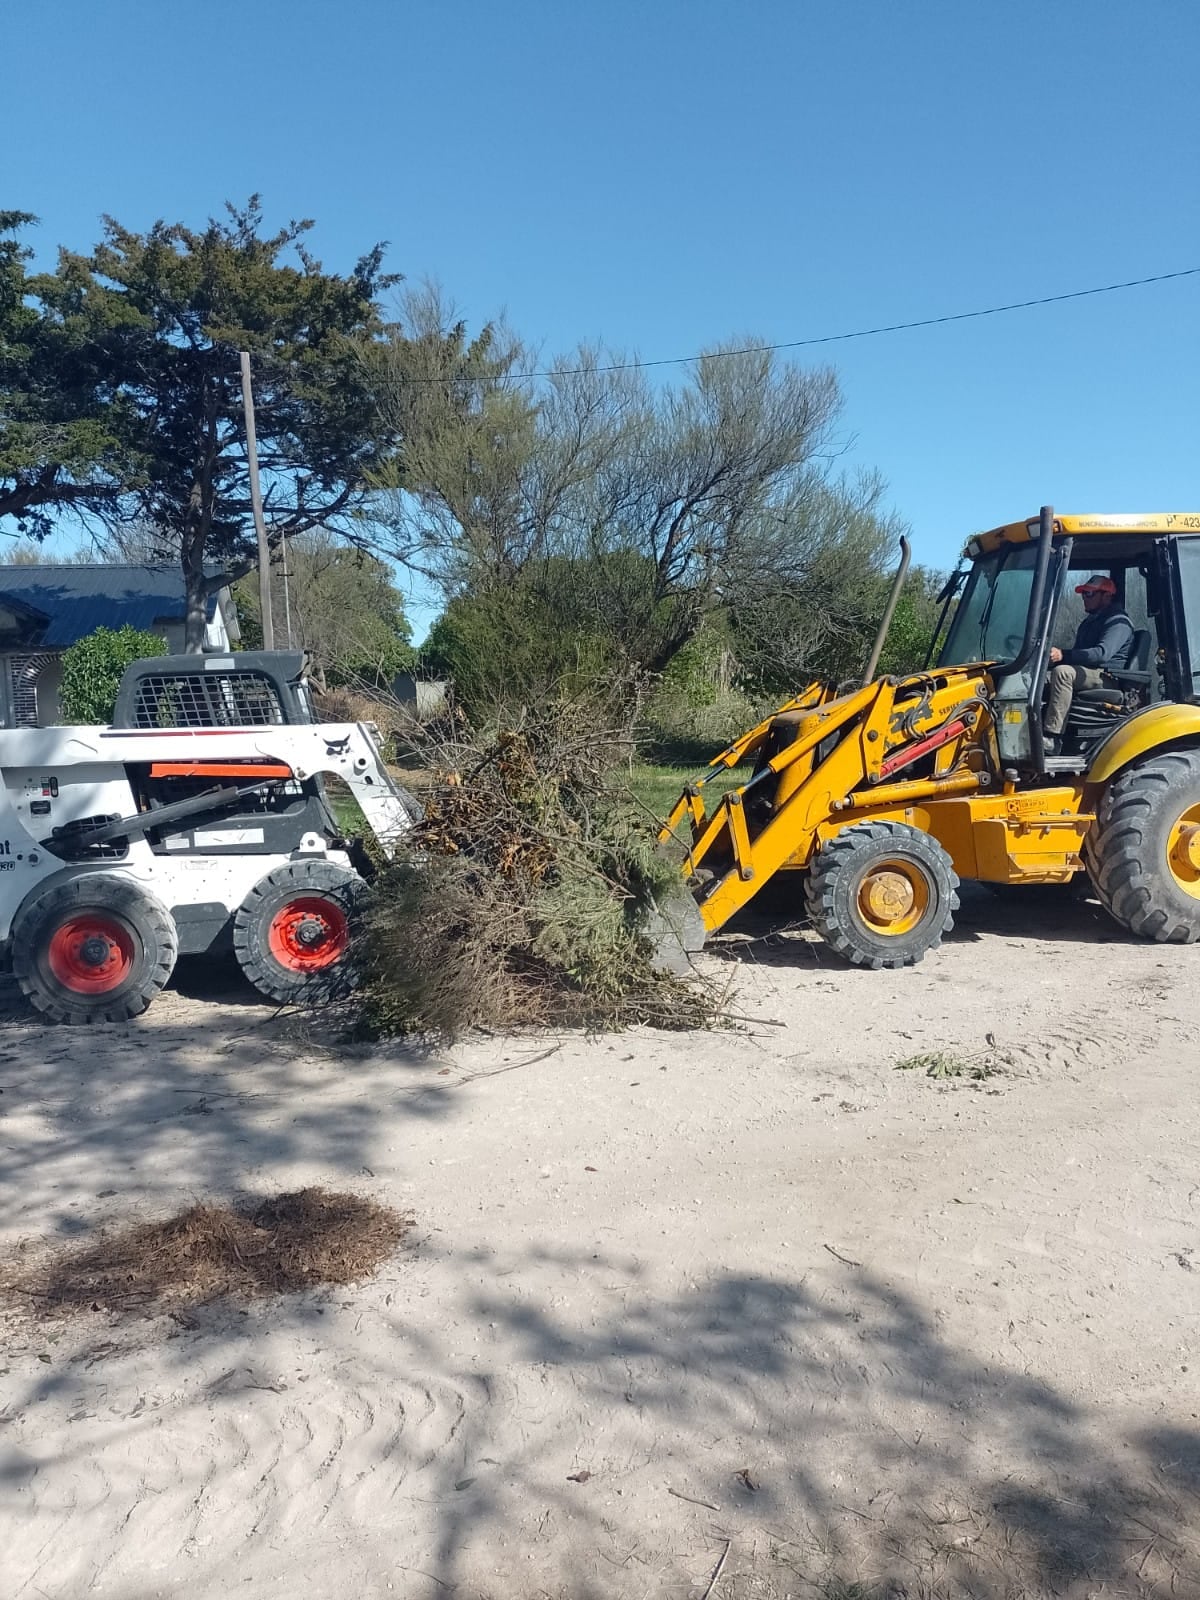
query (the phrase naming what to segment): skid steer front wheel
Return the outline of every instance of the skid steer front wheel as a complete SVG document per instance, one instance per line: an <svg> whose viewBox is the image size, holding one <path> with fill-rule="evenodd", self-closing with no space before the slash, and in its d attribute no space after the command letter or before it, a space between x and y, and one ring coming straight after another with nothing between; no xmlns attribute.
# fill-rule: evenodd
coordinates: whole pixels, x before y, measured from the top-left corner
<svg viewBox="0 0 1200 1600"><path fill-rule="evenodd" d="M12 931L13 972L21 989L34 1006L52 1021L77 1025L124 1021L143 1013L171 976L178 952L175 924L165 908L130 882L112 876L85 873L38 896L19 913Z"/></svg>
<svg viewBox="0 0 1200 1600"><path fill-rule="evenodd" d="M1085 862L1098 896L1111 915L1136 935L1161 942L1191 943L1200 938L1200 751L1167 751L1121 773L1102 795L1095 824L1085 843Z"/></svg>
<svg viewBox="0 0 1200 1600"><path fill-rule="evenodd" d="M236 958L247 980L266 998L281 1004L318 1004L342 997L352 988L353 976L350 960L350 931L352 914L363 883L357 876L327 861L301 859L276 868L258 881L234 916L233 939Z"/></svg>
<svg viewBox="0 0 1200 1600"><path fill-rule="evenodd" d="M838 954L855 964L875 969L903 967L917 963L953 927L953 912L958 909L957 878L948 855L931 836L915 828L888 820L850 825L825 843L810 864L805 889L807 911L812 925Z"/></svg>

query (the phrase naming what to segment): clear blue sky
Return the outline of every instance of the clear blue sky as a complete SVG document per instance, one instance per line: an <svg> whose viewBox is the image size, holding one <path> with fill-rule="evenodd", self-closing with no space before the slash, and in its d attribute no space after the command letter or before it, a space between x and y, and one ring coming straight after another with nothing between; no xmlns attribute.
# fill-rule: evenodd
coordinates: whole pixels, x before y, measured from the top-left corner
<svg viewBox="0 0 1200 1600"><path fill-rule="evenodd" d="M102 211L140 229L159 217L200 223L226 199L263 192L270 222L313 216L315 251L339 270L381 238L395 270L438 279L473 325L500 312L550 353L596 338L649 358L687 354L733 334L780 342L988 306L1200 265L1200 7L1191 0L724 0L507 0L104 0L9 0L0 203L40 215L39 251L94 243ZM913 524L918 560L947 564L967 531L1027 515L1047 500L1061 509L1116 511L1200 506L1200 277L1010 315L832 346L801 358L830 360L842 378L850 459L882 469L894 507Z"/></svg>

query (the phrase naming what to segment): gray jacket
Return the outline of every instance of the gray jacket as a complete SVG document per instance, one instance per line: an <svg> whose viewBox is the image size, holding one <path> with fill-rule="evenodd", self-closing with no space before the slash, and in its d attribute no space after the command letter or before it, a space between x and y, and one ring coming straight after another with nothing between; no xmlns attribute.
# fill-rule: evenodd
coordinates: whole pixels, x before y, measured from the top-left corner
<svg viewBox="0 0 1200 1600"><path fill-rule="evenodd" d="M1085 616L1078 629L1073 647L1063 653L1063 663L1091 668L1119 668L1125 665L1134 639L1134 629L1129 617L1115 601L1096 614Z"/></svg>

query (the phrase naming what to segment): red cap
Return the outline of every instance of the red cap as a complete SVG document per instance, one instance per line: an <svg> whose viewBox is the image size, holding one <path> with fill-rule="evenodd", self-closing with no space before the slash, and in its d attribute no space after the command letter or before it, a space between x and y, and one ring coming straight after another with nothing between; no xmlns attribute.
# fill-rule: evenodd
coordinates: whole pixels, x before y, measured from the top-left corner
<svg viewBox="0 0 1200 1600"><path fill-rule="evenodd" d="M1117 587L1112 578L1099 574L1094 574L1086 580L1086 582L1076 587L1075 592L1082 595L1093 593L1102 593L1112 595L1117 594Z"/></svg>

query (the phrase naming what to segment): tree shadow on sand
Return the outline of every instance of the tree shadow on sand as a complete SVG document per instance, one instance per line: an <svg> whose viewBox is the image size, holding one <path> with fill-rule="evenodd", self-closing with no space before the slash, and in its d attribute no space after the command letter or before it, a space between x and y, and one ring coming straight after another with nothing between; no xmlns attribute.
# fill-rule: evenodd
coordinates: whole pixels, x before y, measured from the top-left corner
<svg viewBox="0 0 1200 1600"><path fill-rule="evenodd" d="M113 1529L155 1522L162 1595L329 1593L330 1551L350 1552L359 1592L491 1597L698 1600L720 1561L719 1600L811 1595L846 1600L1036 1600L1200 1595L1200 1431L1180 1422L1100 1415L1031 1375L955 1348L917 1298L850 1264L815 1265L804 1278L724 1272L668 1291L633 1259L549 1250L449 1253L429 1238L420 1251L346 1300L307 1294L251 1317L220 1314L173 1341L156 1365L140 1366L137 1352L80 1351L57 1371L36 1368L9 1410L31 1427L0 1458L0 1495L29 1496L25 1527L41 1565L19 1568L22 1580L67 1593L76 1550L93 1550L105 1592L139 1600L137 1544L113 1539ZM422 1316L408 1310L427 1270L450 1265L458 1286ZM54 1395L73 1406L72 1428L38 1429L39 1403Z"/></svg>
<svg viewBox="0 0 1200 1600"><path fill-rule="evenodd" d="M5 1225L67 1239L107 1222L112 1198L121 1218L208 1198L236 1198L259 1177L270 1191L285 1168L301 1165L311 1181L356 1174L369 1165L383 1115L425 1120L450 1115L451 1099L435 1077L437 1062L418 1047L398 1043L383 1050L350 1047L335 1038L336 1019L248 1004L235 986L232 1005L219 977L207 976L212 998L201 1005L175 990L165 991L145 1015L133 1022L84 1028L51 1027L31 1013L11 983L0 992L0 1099L6 1137L0 1144L0 1191L10 1196Z"/></svg>
<svg viewBox="0 0 1200 1600"><path fill-rule="evenodd" d="M509 1369L476 1376L486 1389L516 1382L518 1399L555 1382L571 1387L581 1425L565 1450L542 1438L493 1474L479 1468L466 1496L451 1484L492 1449L486 1406L467 1416L458 1464L445 1476L437 1560L429 1569L450 1584L476 1569L480 1546L498 1538L516 1555L521 1501L553 1510L576 1552L591 1547L592 1559L569 1571L547 1564L546 1591L583 1597L652 1592L686 1595L724 1553L722 1597L814 1594L1014 1600L1018 1597L1200 1595L1200 1430L1159 1423L1122 1429L1030 1376L978 1360L941 1338L935 1318L913 1298L860 1269L820 1287L801 1281L726 1274L663 1301L631 1283L620 1310L590 1326L574 1327L544 1305L502 1291L478 1296L473 1309L480 1321L504 1330ZM649 1502L654 1526L672 1531L647 1539L644 1512ZM496 1598L518 1592L497 1582Z"/></svg>
<svg viewBox="0 0 1200 1600"><path fill-rule="evenodd" d="M0 1488L18 1594L104 1592L120 1599L384 1593L576 1600L699 1600L722 1563L712 1600L805 1596L897 1600L1080 1600L1200 1595L1200 1434L1190 1409L1103 1413L1005 1361L956 1346L940 1308L803 1238L775 1272L648 1270L632 1258L507 1240L501 1174L491 1215L494 1249L467 1252L432 1231L367 1283L244 1309L215 1305L197 1320L120 1344L99 1325L84 1338L9 1346L3 1392L9 1443L0 1448ZM229 1193L287 1167L347 1178L370 1169L376 1147L414 1119L447 1119L468 1109L418 1055L332 1052L265 1008L175 1008L168 997L138 1025L79 1033L41 1028L16 1011L0 1021L1 1186L22 1205L65 1239L93 1224L106 1193L137 1206L178 1205L181 1194ZM143 1536L163 1582L144 1583ZM679 1260L694 1259L693 1221Z"/></svg>

